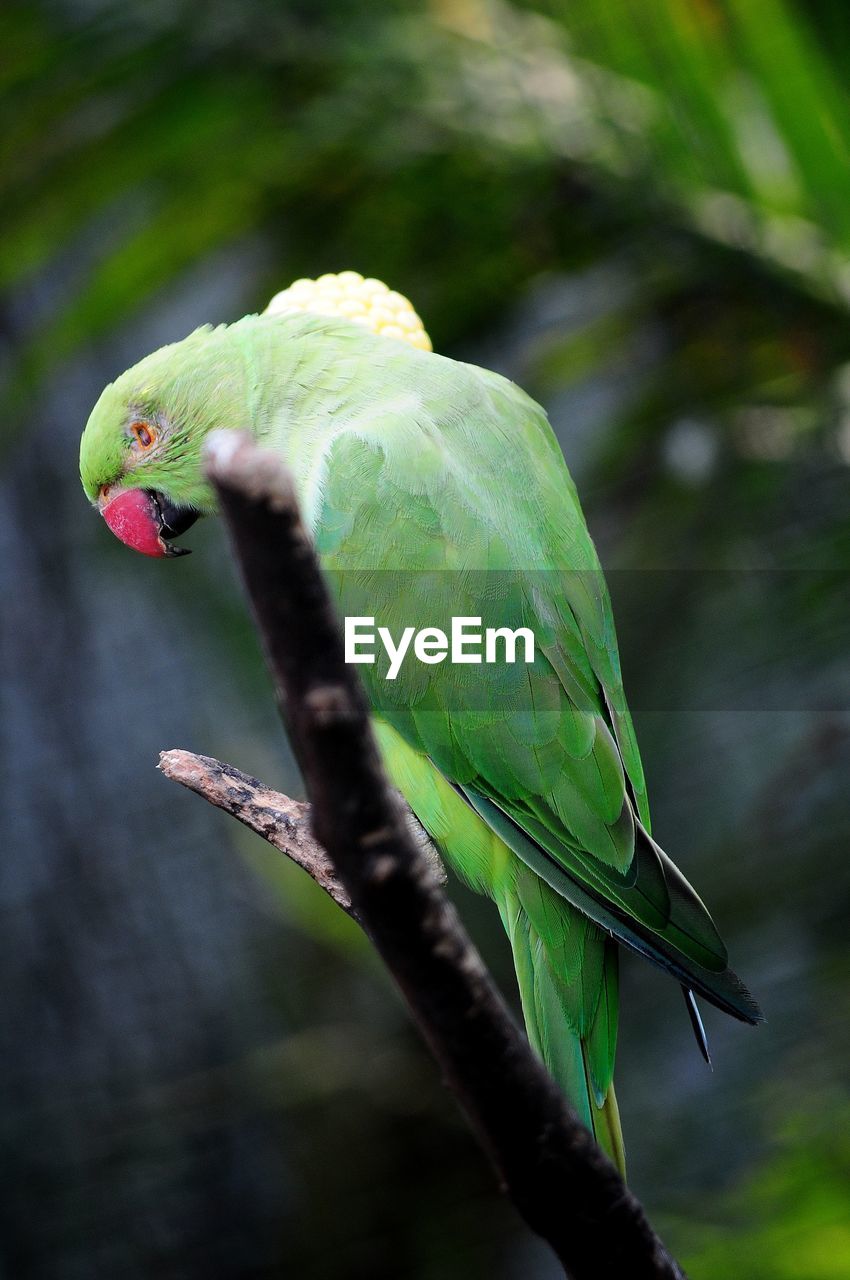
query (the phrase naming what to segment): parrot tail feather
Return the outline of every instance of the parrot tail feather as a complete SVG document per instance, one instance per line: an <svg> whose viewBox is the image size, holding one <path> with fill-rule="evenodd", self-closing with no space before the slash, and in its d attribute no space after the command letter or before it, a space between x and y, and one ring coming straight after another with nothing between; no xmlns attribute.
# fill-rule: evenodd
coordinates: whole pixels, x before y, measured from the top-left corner
<svg viewBox="0 0 850 1280"><path fill-rule="evenodd" d="M713 1069L706 1032L694 993L689 987L681 986L694 1035L701 1054L709 1068Z"/></svg>
<svg viewBox="0 0 850 1280"><path fill-rule="evenodd" d="M625 1178L625 1153L615 1092L610 1077L616 1033L616 977L611 975L610 964L605 968L607 981L602 984L592 1026L580 1033L564 982L520 902L509 892L499 908L512 946L522 1008L529 1042L567 1098L573 1109L620 1172ZM598 1057L598 1036L593 1040L601 1021L605 1023L610 1059L601 1087ZM562 908L571 913L573 908L562 902ZM580 973L575 979L579 985L582 980Z"/></svg>
<svg viewBox="0 0 850 1280"><path fill-rule="evenodd" d="M624 1144L617 1101L613 1081L609 1087L601 1108L594 1108L593 1129L595 1139L612 1161L624 1179L626 1172Z"/></svg>

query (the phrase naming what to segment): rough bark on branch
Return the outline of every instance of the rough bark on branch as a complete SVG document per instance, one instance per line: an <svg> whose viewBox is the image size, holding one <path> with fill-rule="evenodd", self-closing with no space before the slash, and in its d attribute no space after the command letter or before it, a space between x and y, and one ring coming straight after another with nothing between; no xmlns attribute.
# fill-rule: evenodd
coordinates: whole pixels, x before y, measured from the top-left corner
<svg viewBox="0 0 850 1280"><path fill-rule="evenodd" d="M158 767L162 773L231 815L265 840L306 872L342 910L357 920L349 894L336 877L328 855L312 834L310 823L310 805L267 787L257 779L231 765L210 757L179 749L161 752ZM404 814L410 835L425 857L434 867L441 883L445 882L445 873L435 848L409 809L405 805Z"/></svg>
<svg viewBox="0 0 850 1280"><path fill-rule="evenodd" d="M266 787L255 778L230 765L210 757L176 749L161 753L158 767L166 776L198 794L214 805L231 814L302 868L347 914L355 916L349 894L336 878L330 859L310 831L310 806Z"/></svg>
<svg viewBox="0 0 850 1280"><path fill-rule="evenodd" d="M210 438L207 451L208 475L216 490L242 572L290 738L310 796L312 828L353 908L403 993L412 1014L479 1139L495 1164L504 1188L530 1226L550 1244L573 1280L682 1280L683 1275L650 1226L642 1208L570 1108L517 1027L440 886L432 865L409 833L401 809L386 780L371 729L366 696L353 667L345 665L341 632L312 546L302 524L290 475L277 456L259 449L248 436L224 431Z"/></svg>

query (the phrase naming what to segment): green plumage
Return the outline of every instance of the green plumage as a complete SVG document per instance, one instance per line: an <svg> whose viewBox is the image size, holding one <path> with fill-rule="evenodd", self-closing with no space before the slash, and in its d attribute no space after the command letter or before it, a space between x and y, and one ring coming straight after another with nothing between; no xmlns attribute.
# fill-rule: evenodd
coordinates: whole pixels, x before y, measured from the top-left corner
<svg viewBox="0 0 850 1280"><path fill-rule="evenodd" d="M359 668L374 708L376 729L390 775L459 876L495 901L511 942L529 1038L598 1139L622 1167L622 1145L612 1083L617 1027L617 940L639 951L734 1016L755 1022L759 1011L727 964L726 950L702 902L652 839L643 770L624 694L609 597L571 478L543 411L514 385L491 373L364 332L342 321L300 317L249 317L232 327L203 331L146 359L105 391L82 438L81 473L89 496L114 483L160 490L172 501L210 510L213 503L198 462L203 435L214 426L246 427L284 456L294 472L302 508L344 615L373 615L397 637L405 626L450 628L452 615L480 616L484 627L529 627L536 639L534 663L461 665L407 660L390 682L385 658ZM133 459L125 446L128 422L141 413L156 416L163 438L151 458Z"/></svg>

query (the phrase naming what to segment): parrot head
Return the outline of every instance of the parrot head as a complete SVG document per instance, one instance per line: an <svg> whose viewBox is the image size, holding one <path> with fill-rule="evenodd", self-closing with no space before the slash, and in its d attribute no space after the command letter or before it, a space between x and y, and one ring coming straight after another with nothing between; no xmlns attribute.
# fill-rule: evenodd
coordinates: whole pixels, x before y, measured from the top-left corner
<svg viewBox="0 0 850 1280"><path fill-rule="evenodd" d="M245 404L243 363L234 357L225 327L199 329L182 341L154 352L105 388L92 411L81 440L80 473L85 492L113 532L124 544L151 557L176 557L189 551L170 541L184 532L202 515L214 510L214 496L203 475L201 455L205 435L217 427L251 426L239 418L237 406Z"/></svg>
<svg viewBox="0 0 850 1280"><path fill-rule="evenodd" d="M257 405L256 387L245 360L245 347L238 338L238 325L200 328L183 340L154 352L105 388L91 414L81 440L80 471L85 493L103 516L112 532L129 547L155 558L186 555L188 548L175 546L171 540L187 530L199 516L215 511L214 493L203 476L202 451L206 434L222 426L260 431L263 424L245 420L246 406ZM276 326L297 315L336 317L389 339L406 342L420 350L431 351L431 342L409 300L379 281L350 270L313 279L299 279L273 298L262 317L245 318Z"/></svg>

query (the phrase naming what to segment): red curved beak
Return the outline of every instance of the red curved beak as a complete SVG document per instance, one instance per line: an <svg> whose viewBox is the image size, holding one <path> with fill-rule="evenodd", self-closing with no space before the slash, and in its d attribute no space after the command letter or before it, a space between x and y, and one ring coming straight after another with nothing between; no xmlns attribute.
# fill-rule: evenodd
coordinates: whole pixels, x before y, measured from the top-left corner
<svg viewBox="0 0 850 1280"><path fill-rule="evenodd" d="M119 490L113 498L107 494L101 497L98 505L109 528L123 543L143 554L153 557L172 557L189 554L188 548L174 546L166 540L163 534L176 532L167 523L156 494L142 489Z"/></svg>

